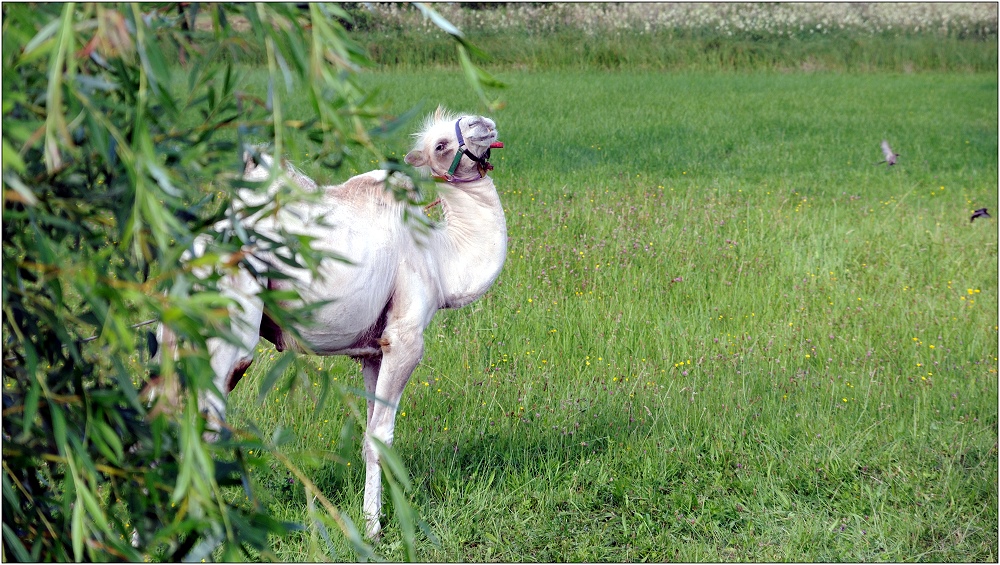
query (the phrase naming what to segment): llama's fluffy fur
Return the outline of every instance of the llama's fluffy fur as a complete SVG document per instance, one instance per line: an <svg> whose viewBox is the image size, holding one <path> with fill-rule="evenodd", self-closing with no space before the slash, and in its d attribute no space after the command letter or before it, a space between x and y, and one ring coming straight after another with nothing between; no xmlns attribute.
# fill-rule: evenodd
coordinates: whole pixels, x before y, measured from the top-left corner
<svg viewBox="0 0 1000 565"><path fill-rule="evenodd" d="M315 276L311 272L282 267L292 279L267 283L271 286L292 285L305 302L326 302L312 313L312 324L297 329L305 343L296 344L267 317L260 299L261 282L244 270L224 281L225 291L240 307L231 311L240 345L211 339L209 346L218 389L226 393L252 361L259 335L278 345L325 355L349 355L361 361L366 390L382 402L368 401L368 427L364 450L366 473L364 504L368 537L377 538L380 532L381 474L374 439L389 445L393 440L395 415L404 388L423 353L423 332L439 308L455 308L468 304L486 292L500 272L506 256L506 226L502 206L491 178L480 174L475 163L464 156L454 176L463 182L442 185L440 192L445 218L440 226L421 235L408 228L403 219L404 205L396 202L384 184L407 181L384 171L374 171L353 177L341 185L321 187L286 162L268 193L273 195L287 179L308 191L323 190L319 202L285 203L276 215L244 219L262 233L290 232L312 236L316 248L343 256L350 262L324 260ZM494 122L485 117L455 115L440 108L414 137L415 144L405 161L438 175L447 170L458 148L454 125L460 121L467 148L481 156L497 138ZM249 161L243 178L254 181L267 181L275 160L263 153L258 164ZM225 417L225 398L205 398L203 408L218 419ZM263 195L246 189L240 193L246 202L257 202Z"/></svg>

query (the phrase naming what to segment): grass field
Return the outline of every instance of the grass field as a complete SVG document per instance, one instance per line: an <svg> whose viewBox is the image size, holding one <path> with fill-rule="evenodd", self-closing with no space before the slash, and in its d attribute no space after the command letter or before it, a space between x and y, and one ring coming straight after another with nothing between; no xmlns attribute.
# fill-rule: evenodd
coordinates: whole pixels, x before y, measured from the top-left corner
<svg viewBox="0 0 1000 565"><path fill-rule="evenodd" d="M482 300L462 310L440 312L426 334L427 350L403 397L394 443L415 482L409 498L439 541L418 538L419 559L434 561L993 561L997 560L997 219L969 222L973 208L997 209L997 79L995 74L876 74L520 72L502 72L506 108L494 116L506 148L495 153L493 175L508 214L508 259L498 283ZM310 395L300 389L255 403L259 381L279 355L265 346L230 402L233 420L295 432L295 458L340 508L359 524L363 478L358 447L337 444L347 412L335 403L317 414ZM418 101L473 112L477 107L460 74L443 70L376 73L365 78L399 114ZM306 522L306 497L282 471L265 472L258 478L276 517ZM347 359L311 358L309 370L361 388L360 370ZM274 542L282 560L315 559L305 533ZM398 524L390 518L379 552L391 560L403 558ZM876 166L884 138L901 154L898 166ZM347 468L331 461L335 451L354 457ZM386 149L402 155L408 139Z"/></svg>

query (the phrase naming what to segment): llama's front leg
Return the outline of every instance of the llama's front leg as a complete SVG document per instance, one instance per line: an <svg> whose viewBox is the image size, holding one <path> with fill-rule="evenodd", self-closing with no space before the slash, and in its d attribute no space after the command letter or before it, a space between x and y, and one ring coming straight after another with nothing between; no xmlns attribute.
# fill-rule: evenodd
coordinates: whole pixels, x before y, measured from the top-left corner
<svg viewBox="0 0 1000 565"><path fill-rule="evenodd" d="M377 453L372 445L365 439L363 446L363 454L366 465L366 477L363 509L366 519L366 533L370 539L377 539L381 528L379 519L381 500L381 478ZM376 394L379 373L382 363L382 356L362 358L362 371L366 391L369 396L367 400L367 409L366 430L373 430L372 420L376 402L372 399Z"/></svg>
<svg viewBox="0 0 1000 565"><path fill-rule="evenodd" d="M391 445L393 440L395 417L403 391L423 352L423 338L419 332L413 332L405 337L392 335L386 331L386 343L383 347L383 355L374 388L374 394L380 401L375 402L369 401L369 413L367 433L363 451L366 465L366 477L363 507L369 539L378 540L381 529L380 519L382 498L381 473L378 452L372 440L376 439L387 445ZM369 383L369 373L365 371L366 389Z"/></svg>
<svg viewBox="0 0 1000 565"><path fill-rule="evenodd" d="M252 276L241 270L235 275L226 278L222 294L235 300L239 306L230 308L231 329L241 343L237 345L219 338L212 338L207 341L210 363L215 376L213 382L220 395L204 391L199 398L199 406L208 419L208 429L213 431L205 435L209 440L213 439L225 420L226 408L226 398L252 363L254 350L259 340L259 335L263 312L263 302L255 295L260 291L260 287Z"/></svg>

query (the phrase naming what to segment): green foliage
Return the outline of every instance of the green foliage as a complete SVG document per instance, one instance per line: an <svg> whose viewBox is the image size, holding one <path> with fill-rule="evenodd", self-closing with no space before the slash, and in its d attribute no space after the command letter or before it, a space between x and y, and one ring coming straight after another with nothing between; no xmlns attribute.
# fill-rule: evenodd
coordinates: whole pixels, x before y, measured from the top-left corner
<svg viewBox="0 0 1000 565"><path fill-rule="evenodd" d="M215 393L206 345L209 338L233 339L228 312L236 304L219 290L220 279L250 265L245 260L259 249L290 250L287 261L313 269L322 257L308 242L281 234L272 242L239 223L236 187L265 188L240 181L244 152L267 140L271 153L330 169L372 161L400 171L407 168L382 155L372 139L396 130L356 78L370 62L344 31L348 13L333 5L248 4L244 5L30 4L3 5L3 560L31 561L233 559L270 556L270 539L304 527L275 518L261 503L247 476L257 463L248 453L268 451L299 479L309 499L323 502L323 511L311 515L310 530L334 523L359 557L373 556L356 529L281 452L287 436L225 426L220 441L207 442L197 399ZM267 96L254 96L239 88L243 71L232 62L250 40L262 47ZM305 311L274 307L297 296L262 292L270 316L283 325L304 321ZM321 378L320 409L327 398L357 413L354 394ZM265 204L243 209L268 216L286 199L310 197L286 187ZM152 321L159 321L168 339L162 355L153 358ZM293 389L304 377L300 361L293 360L284 387ZM385 468L395 491L408 483L399 464ZM197 239L207 250L196 262L181 260ZM359 424L345 428L345 443L356 442ZM294 97L304 112L290 113L287 100ZM269 269L253 272L261 278L276 274ZM274 378L260 391L263 397L276 383Z"/></svg>

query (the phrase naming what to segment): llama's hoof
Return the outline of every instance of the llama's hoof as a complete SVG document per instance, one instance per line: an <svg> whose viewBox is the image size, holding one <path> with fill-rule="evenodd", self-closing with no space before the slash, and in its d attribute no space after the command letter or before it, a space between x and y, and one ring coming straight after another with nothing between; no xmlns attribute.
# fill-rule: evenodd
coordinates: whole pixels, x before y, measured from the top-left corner
<svg viewBox="0 0 1000 565"><path fill-rule="evenodd" d="M380 540L382 531L381 530L381 526L378 520L373 521L369 521L367 525L367 530L365 536L369 542L373 544L377 544Z"/></svg>

